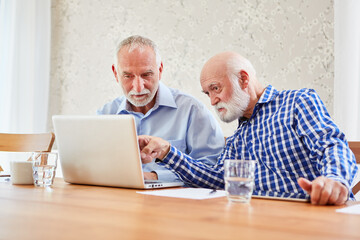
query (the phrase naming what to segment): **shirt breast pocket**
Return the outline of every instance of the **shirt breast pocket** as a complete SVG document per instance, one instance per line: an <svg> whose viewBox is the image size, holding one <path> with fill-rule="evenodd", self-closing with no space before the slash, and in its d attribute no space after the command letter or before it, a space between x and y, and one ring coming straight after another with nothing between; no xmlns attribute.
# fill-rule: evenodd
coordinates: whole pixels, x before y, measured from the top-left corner
<svg viewBox="0 0 360 240"><path fill-rule="evenodd" d="M179 150L185 153L187 153L186 150L186 144L185 140L181 139L179 140L168 140L172 147L173 146L175 147Z"/></svg>

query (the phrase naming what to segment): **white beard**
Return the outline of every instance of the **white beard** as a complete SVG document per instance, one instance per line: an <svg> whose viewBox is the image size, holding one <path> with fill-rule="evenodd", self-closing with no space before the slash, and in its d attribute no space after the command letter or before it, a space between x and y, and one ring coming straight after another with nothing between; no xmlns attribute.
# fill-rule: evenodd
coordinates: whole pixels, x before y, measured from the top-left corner
<svg viewBox="0 0 360 240"><path fill-rule="evenodd" d="M126 94L125 94L128 101L133 105L137 107L141 107L145 106L150 103L153 99L156 93L158 88L158 84L156 85L155 85L153 89L154 89L152 93L149 89L145 89L138 93L136 91L132 90ZM136 99L135 99L131 96L138 95L144 95L142 94L147 94L147 96L140 100Z"/></svg>
<svg viewBox="0 0 360 240"><path fill-rule="evenodd" d="M238 84L231 81L232 83L233 89L233 93L229 101L225 103L226 102L220 102L218 103L214 106L218 115L221 120L228 123L240 118L243 117L244 113L246 110L248 106L250 101L250 97L246 92L242 90ZM224 112L220 112L217 110L221 108L225 108L227 110Z"/></svg>

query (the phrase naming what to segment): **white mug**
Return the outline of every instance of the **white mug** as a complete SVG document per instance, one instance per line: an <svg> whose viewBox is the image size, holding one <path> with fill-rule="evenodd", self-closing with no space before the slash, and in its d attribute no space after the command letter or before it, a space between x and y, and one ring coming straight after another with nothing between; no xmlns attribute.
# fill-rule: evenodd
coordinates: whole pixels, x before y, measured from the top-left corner
<svg viewBox="0 0 360 240"><path fill-rule="evenodd" d="M30 161L11 161L10 165L11 173L11 180L12 184L33 184L33 177L32 162Z"/></svg>

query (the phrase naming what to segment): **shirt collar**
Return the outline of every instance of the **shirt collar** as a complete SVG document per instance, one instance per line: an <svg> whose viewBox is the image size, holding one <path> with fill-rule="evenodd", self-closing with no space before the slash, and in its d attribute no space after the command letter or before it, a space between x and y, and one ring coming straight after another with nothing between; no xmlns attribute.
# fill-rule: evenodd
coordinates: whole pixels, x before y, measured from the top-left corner
<svg viewBox="0 0 360 240"><path fill-rule="evenodd" d="M123 97L125 97L125 101L121 101L121 102L118 107L117 113L115 114L120 114L129 113L127 112L132 111L127 100L125 96ZM120 97L119 99L121 99Z"/></svg>
<svg viewBox="0 0 360 240"><path fill-rule="evenodd" d="M177 108L177 105L172 94L170 89L165 85L161 82L159 82L159 90L157 96L156 102L154 108L156 105L161 106L165 106L173 108Z"/></svg>
<svg viewBox="0 0 360 240"><path fill-rule="evenodd" d="M152 109L153 110L157 109L160 106L165 106L173 108L177 108L177 105L171 92L169 88L160 81L159 83L158 92L156 96L155 104L154 105ZM120 106L119 104L119 109L117 113L118 114L133 112L133 111L129 102L125 97L126 100L121 102Z"/></svg>
<svg viewBox="0 0 360 240"><path fill-rule="evenodd" d="M256 104L254 108L252 116L251 115L250 119L256 114L259 109L260 105L272 101L279 93L272 85L268 85L265 89L265 90ZM243 117L238 119L238 126L240 126L242 122L245 122L249 120L248 118Z"/></svg>
<svg viewBox="0 0 360 240"><path fill-rule="evenodd" d="M275 98L279 93L272 85L268 85L265 89L264 93L261 96L257 103L258 104L266 103L269 102Z"/></svg>

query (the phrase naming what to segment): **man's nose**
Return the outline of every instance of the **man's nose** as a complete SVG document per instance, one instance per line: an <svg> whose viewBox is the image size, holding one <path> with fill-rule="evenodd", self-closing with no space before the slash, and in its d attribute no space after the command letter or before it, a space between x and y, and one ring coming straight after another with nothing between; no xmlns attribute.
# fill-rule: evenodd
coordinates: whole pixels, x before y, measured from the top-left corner
<svg viewBox="0 0 360 240"><path fill-rule="evenodd" d="M213 106L220 102L220 101L219 97L215 94L211 95L210 94L211 105Z"/></svg>
<svg viewBox="0 0 360 240"><path fill-rule="evenodd" d="M140 77L136 77L133 81L133 88L136 92L140 93L144 88L144 80Z"/></svg>

